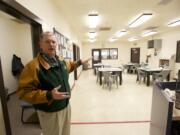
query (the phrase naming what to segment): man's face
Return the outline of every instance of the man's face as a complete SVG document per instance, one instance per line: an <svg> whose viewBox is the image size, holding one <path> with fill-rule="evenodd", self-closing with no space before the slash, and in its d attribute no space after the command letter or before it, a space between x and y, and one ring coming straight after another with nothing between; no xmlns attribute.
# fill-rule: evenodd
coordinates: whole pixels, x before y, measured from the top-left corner
<svg viewBox="0 0 180 135"><path fill-rule="evenodd" d="M41 46L42 51L50 56L55 56L56 52L57 42L56 37L53 35L48 35L44 36L40 43L40 48Z"/></svg>

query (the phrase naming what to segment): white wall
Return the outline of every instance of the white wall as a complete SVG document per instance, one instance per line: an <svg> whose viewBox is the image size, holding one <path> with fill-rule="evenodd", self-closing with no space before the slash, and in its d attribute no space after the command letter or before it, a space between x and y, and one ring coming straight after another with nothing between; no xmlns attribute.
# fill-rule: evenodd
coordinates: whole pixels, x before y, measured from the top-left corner
<svg viewBox="0 0 180 135"><path fill-rule="evenodd" d="M177 27L171 30L172 31L167 31L166 33L153 36L154 37L149 37L145 39L142 41L136 41L137 45L134 47L140 47L141 49L141 55L140 53L141 60L139 61L145 61L148 54L152 55L151 56L149 59L149 65L152 67L158 67L159 65L159 59L170 59L172 55L175 55L176 53L177 41L180 40L180 27ZM157 56L154 55L154 49L149 49L147 48L147 44L148 40L152 40L153 39L162 39L162 48L157 51ZM176 74L177 70L180 69L180 63L176 63L174 68L175 72L174 74ZM131 48L133 47L131 44Z"/></svg>
<svg viewBox="0 0 180 135"><path fill-rule="evenodd" d="M6 134L5 131L5 127L4 122L2 109L1 100L0 101L0 135L5 135Z"/></svg>
<svg viewBox="0 0 180 135"><path fill-rule="evenodd" d="M5 14L0 14L0 42L1 40L0 47L0 53L2 64L3 75L4 81L4 85L9 89L9 93L16 91L18 82L17 78L15 78L12 74L11 70L11 66L13 54L15 54L21 58L22 62L24 65L28 62L33 58L32 53L32 48L31 33L31 29L29 24L20 24L11 20L10 20L9 16L3 15Z"/></svg>
<svg viewBox="0 0 180 135"><path fill-rule="evenodd" d="M15 0L19 3L28 9L37 16L41 19L42 19L45 24L50 27L51 31L54 26L60 33L61 33L75 43L79 46L81 47L81 43L78 39L75 34L72 30L68 24L68 23L62 13L60 8L56 6L58 5L57 4L51 0ZM42 5L41 7L39 6Z"/></svg>
<svg viewBox="0 0 180 135"><path fill-rule="evenodd" d="M151 57L149 59L149 65L152 67L158 67L159 65L159 59L170 59L172 55L176 55L176 51L177 41L180 40L180 27L176 27L170 31L167 31L166 33L154 36L153 35L153 39L162 39L162 48L158 50L156 57L154 54L154 49L149 49L147 48L147 44L148 40L152 40L152 37L149 37L143 40L138 41L134 42L131 43L127 42L122 43L117 41L118 42L112 43L106 43L102 45L102 43L83 43L82 48L83 59L91 56L91 50L94 48L118 48L118 56L119 56L118 60L110 60L102 61L116 66L122 64L122 63L126 63L130 61L130 48L135 48L140 47L140 62L145 62L146 60L146 56L150 54L151 54ZM180 63L176 63L174 68L175 72L174 74L176 74L178 69L180 69Z"/></svg>
<svg viewBox="0 0 180 135"><path fill-rule="evenodd" d="M82 54L84 59L90 57L92 52L92 49L99 48L118 48L118 59L116 60L104 60L101 62L105 63L115 66L121 66L119 65L124 64L130 61L130 45L131 47L130 43L126 42L122 43L123 42L118 42L110 43L111 42L103 43L104 44L96 42L94 43L83 43L82 48Z"/></svg>
<svg viewBox="0 0 180 135"><path fill-rule="evenodd" d="M23 6L30 10L33 13L41 19L43 20L43 31L52 31L54 26L61 34L68 38L74 43L80 47L80 57L82 57L82 49L81 51L82 46L81 43L76 36L76 35L72 30L69 25L62 13L60 8L56 6L58 5L51 0L16 0L19 3ZM74 83L74 73L71 73L69 77L69 82L71 86L71 88ZM39 6L39 5L44 5L40 7Z"/></svg>
<svg viewBox="0 0 180 135"><path fill-rule="evenodd" d="M180 40L180 27L176 27L175 29L172 29L172 31L168 31L165 33L157 36L154 38L161 39L162 39L162 48L158 51L158 55L156 57L156 61L160 59L170 59L172 55L175 55L176 53L177 41ZM177 70L180 69L180 64L178 63L176 63L174 68L175 72L176 75ZM153 57L155 57L154 55Z"/></svg>
<svg viewBox="0 0 180 135"><path fill-rule="evenodd" d="M176 31L168 32L167 33L162 35L161 37L163 41L163 44L161 52L161 56L162 58L166 57L165 58L167 57L169 58L174 54L176 54L177 41L180 40L180 27L178 27L177 26ZM179 68L180 70L180 63L176 63L175 66L175 71L176 73Z"/></svg>

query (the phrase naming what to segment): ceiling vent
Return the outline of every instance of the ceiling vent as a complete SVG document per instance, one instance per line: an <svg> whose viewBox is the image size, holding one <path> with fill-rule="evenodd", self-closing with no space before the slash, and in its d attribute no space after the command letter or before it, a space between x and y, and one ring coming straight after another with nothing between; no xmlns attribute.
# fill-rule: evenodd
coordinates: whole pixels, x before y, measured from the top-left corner
<svg viewBox="0 0 180 135"><path fill-rule="evenodd" d="M174 0L159 0L158 5L165 5L171 2L172 1Z"/></svg>
<svg viewBox="0 0 180 135"><path fill-rule="evenodd" d="M99 30L102 31L110 31L111 29L111 27L100 27Z"/></svg>

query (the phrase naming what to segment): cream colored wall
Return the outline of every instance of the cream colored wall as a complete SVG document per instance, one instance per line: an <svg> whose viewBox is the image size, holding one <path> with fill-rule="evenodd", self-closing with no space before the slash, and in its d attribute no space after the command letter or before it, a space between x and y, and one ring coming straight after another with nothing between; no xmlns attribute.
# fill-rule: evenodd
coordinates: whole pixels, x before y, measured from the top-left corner
<svg viewBox="0 0 180 135"><path fill-rule="evenodd" d="M0 101L0 135L5 135L6 134L5 131L5 127L4 122L2 109L1 100Z"/></svg>
<svg viewBox="0 0 180 135"><path fill-rule="evenodd" d="M25 64L33 58L32 53L32 47L31 34L31 30L30 25L26 24L20 24L11 20L7 17L1 14L0 15L0 42L1 40L0 49L0 53L2 64L3 75L4 81L4 85L9 89L9 93L16 91L18 82L16 78L12 75L11 68L11 66L13 54L15 54L21 58L22 59L22 63Z"/></svg>
<svg viewBox="0 0 180 135"><path fill-rule="evenodd" d="M82 48L82 54L84 59L90 57L91 55L91 53L92 49L99 48L118 48L118 59L116 60L104 60L101 62L105 63L115 66L121 66L119 65L124 64L130 61L130 46L131 46L129 42L123 42L125 43L119 42L118 41L113 43L107 42L108 43L103 43L103 46L102 43L83 43Z"/></svg>
<svg viewBox="0 0 180 135"><path fill-rule="evenodd" d="M172 55L175 55L176 53L176 51L177 41L180 40L180 27L177 27L171 30L172 31L167 31L166 33L153 36L154 37L149 37L145 39L142 41L136 41L137 44L136 47L140 47L141 49L141 61L145 61L146 59L146 55L148 54L152 55L151 56L149 60L149 65L152 67L158 67L159 65L159 59L170 59ZM147 48L147 44L148 40L152 40L153 39L162 39L162 48L158 50L157 55L158 56L154 56L154 49L149 49ZM172 74L176 74L178 70L179 68L180 70L180 63L176 63L174 68L172 69L176 71Z"/></svg>
<svg viewBox="0 0 180 135"><path fill-rule="evenodd" d="M180 27L178 27L174 30L176 31L168 32L165 34L164 34L161 36L163 41L163 44L161 52L161 57L164 58L170 58L171 56L176 54L177 41L180 40ZM179 68L180 70L180 63L175 63L175 69L174 67L175 71L175 75L177 72Z"/></svg>
<svg viewBox="0 0 180 135"><path fill-rule="evenodd" d="M106 43L102 45L101 43L83 43L82 50L83 58L86 58L91 56L91 50L94 48L118 48L118 53L119 57L118 60L107 60L102 62L104 62L117 66L123 63L126 63L130 61L130 48L135 48L140 47L140 62L145 62L146 60L146 56L151 53L151 57L149 59L149 65L152 67L158 67L159 65L159 59L170 59L172 55L175 55L176 53L176 45L178 40L180 40L180 31L179 33L180 28L177 27L176 29L169 31L164 34L153 36L153 38L151 37L146 38L146 39L130 43L128 42L122 43L118 42L112 43ZM156 57L154 54L154 49L149 49L147 48L147 44L148 40L152 40L153 39L162 39L162 48L158 50L157 55ZM176 63L174 68L172 69L176 71L173 74L175 75L180 67L180 63Z"/></svg>
<svg viewBox="0 0 180 135"><path fill-rule="evenodd" d="M81 47L81 43L78 39L75 34L70 27L66 21L65 17L64 17L62 12L60 11L62 10L55 5L58 5L51 0L15 0L18 2L35 14L37 16L42 19L44 23L45 23L47 27L52 30L53 27L55 27L58 31L64 35L79 46ZM45 28L45 30L48 30L48 28Z"/></svg>

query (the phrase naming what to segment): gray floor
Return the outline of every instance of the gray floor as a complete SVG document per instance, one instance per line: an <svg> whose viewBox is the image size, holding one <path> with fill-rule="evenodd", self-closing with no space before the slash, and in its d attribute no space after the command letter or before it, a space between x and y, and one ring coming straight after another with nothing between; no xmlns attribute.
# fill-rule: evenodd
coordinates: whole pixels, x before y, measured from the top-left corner
<svg viewBox="0 0 180 135"><path fill-rule="evenodd" d="M89 70L82 73L75 86L72 92L72 96L70 101L72 110L71 124L71 135L149 135L149 128L151 107L152 93L152 84L148 88L143 82L140 84L136 82L136 75L131 74L123 73L123 84L117 88L113 87L111 91L106 88L103 89L96 81L96 76L94 76L92 70ZM13 95L8 102L9 114L10 114L11 126L13 135L40 135L41 131L40 127L36 124L22 124L20 119L21 115L21 111L20 102L15 94ZM27 117L33 112L26 112Z"/></svg>

